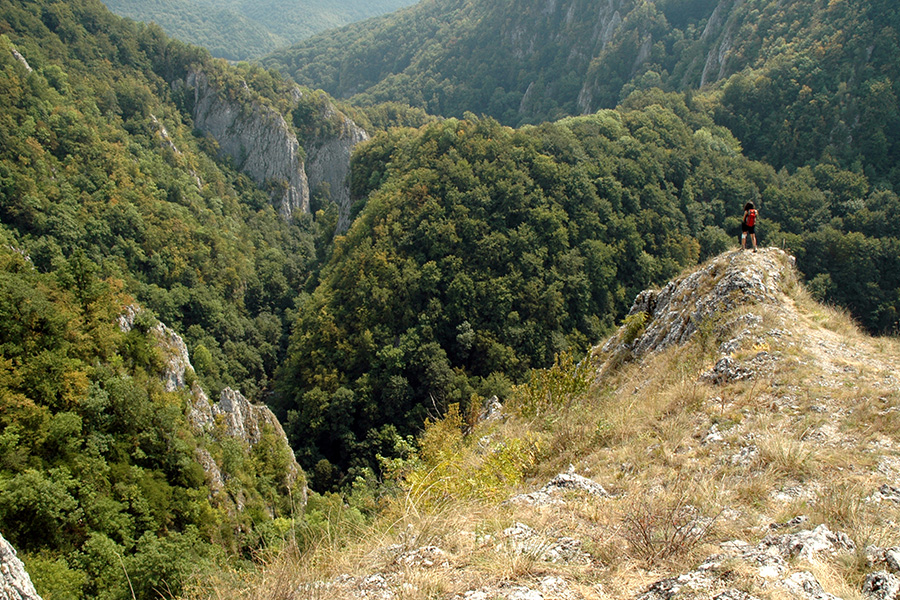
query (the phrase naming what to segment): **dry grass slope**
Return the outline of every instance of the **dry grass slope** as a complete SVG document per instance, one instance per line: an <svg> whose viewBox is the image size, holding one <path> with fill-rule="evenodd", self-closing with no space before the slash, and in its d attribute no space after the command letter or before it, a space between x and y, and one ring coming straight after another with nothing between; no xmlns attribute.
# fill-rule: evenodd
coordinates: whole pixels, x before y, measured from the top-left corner
<svg viewBox="0 0 900 600"><path fill-rule="evenodd" d="M814 302L797 280L790 257L772 248L756 253L727 252L660 290L640 295L628 323L590 356L591 386L578 385L586 370L561 361L556 375L543 378L568 391L562 396L525 387L497 414L463 437L461 420L432 424L420 456L400 470L404 493L386 503L377 519L352 535L323 540L305 552L283 551L253 575L223 574L221 581L198 584L192 598L328 598L510 600L622 598L897 598L900 578L900 388L896 366L900 361L897 339L871 338L859 331L845 314ZM574 472L543 486L572 465Z"/></svg>

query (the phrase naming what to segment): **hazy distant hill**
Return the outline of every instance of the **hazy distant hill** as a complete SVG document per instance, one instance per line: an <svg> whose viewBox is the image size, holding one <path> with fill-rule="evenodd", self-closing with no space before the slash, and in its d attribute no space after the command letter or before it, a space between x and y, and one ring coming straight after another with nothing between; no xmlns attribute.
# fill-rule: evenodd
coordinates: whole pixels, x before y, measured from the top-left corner
<svg viewBox="0 0 900 600"><path fill-rule="evenodd" d="M411 4L415 0L339 0L332 2L324 0L105 0L105 4L116 14L141 21L157 23L170 35L186 42L206 47L215 56L236 61L260 56L325 30L386 13Z"/></svg>

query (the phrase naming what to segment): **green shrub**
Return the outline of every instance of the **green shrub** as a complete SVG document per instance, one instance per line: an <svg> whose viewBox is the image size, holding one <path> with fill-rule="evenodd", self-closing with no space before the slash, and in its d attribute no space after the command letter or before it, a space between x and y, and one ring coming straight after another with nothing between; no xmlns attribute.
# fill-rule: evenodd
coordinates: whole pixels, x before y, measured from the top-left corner
<svg viewBox="0 0 900 600"><path fill-rule="evenodd" d="M588 361L582 361L576 364L572 356L566 352L556 355L552 368L544 369L536 369L531 372L528 383L515 387L510 404L523 416L532 417L561 406L587 391L593 379L593 373Z"/></svg>

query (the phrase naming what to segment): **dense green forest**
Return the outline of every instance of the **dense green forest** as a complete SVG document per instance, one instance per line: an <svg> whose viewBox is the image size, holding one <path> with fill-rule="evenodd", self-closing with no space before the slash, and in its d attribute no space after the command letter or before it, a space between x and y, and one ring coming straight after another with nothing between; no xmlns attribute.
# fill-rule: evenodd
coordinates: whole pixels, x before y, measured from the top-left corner
<svg viewBox="0 0 900 600"><path fill-rule="evenodd" d="M2 18L15 30L3 38L2 63L3 142L0 169L3 225L42 271L52 272L78 249L106 275L121 278L138 301L184 335L191 349L203 348L198 371L213 393L230 384L254 399L265 386L286 343L284 317L309 274L315 256L316 226L310 220L287 223L277 216L266 195L244 177L218 164L215 140L194 136L181 105L188 99L174 91L167 80L182 76L192 64L202 64L226 86L238 87L248 81L274 97L280 83L258 68L240 72L209 61L208 54L166 38L158 28L132 25L112 15L96 2L76 3L3 3ZM32 73L10 53L13 47L28 60Z"/></svg>
<svg viewBox="0 0 900 600"><path fill-rule="evenodd" d="M603 4L574 0L550 3L534 0L491 1L431 0L395 14L319 35L273 54L262 61L299 81L362 105L391 100L422 107L432 114L461 117L465 111L491 116L508 125L543 122L617 106L632 90L656 87L669 91L685 91L720 82L716 123L730 128L750 157L779 167L795 168L819 161L837 161L843 169L864 168L871 181L900 185L897 157L900 150L900 62L896 61L900 40L900 10L895 2L858 0L799 2L708 0L617 1Z"/></svg>
<svg viewBox="0 0 900 600"><path fill-rule="evenodd" d="M900 309L900 227L892 216L900 207L896 193L871 187L864 176L826 164L791 174L745 158L735 137L682 95L657 91L633 93L619 109L513 130L487 118L450 119L418 129L396 129L377 137L354 156L353 193L367 204L346 236L338 241L316 289L297 314L288 359L278 376L281 407L296 452L316 486L327 487L339 476L358 475L378 466L377 455L390 456L429 414L439 414L454 402L467 414L478 412L485 397L508 394L511 384L524 381L530 368L550 366L559 353L583 354L626 312L637 292L672 277L687 266L735 246L743 203L752 201L761 208L760 242L787 246L805 267L816 293L857 307L872 330L896 327Z"/></svg>
<svg viewBox="0 0 900 600"><path fill-rule="evenodd" d="M259 57L320 32L375 16L388 13L413 3L413 0L344 0L340 2L319 0L104 0L105 4L116 14L139 21L156 23L169 35L182 41L204 47L214 56L231 60L246 60Z"/></svg>
<svg viewBox="0 0 900 600"><path fill-rule="evenodd" d="M14 544L44 599L97 598L111 600L158 597L165 590L178 591L183 583L211 569L221 569L261 547L278 542L292 517L291 494L301 497L302 489L287 489L287 449L270 436L249 450L234 438L202 436L191 427L186 416L190 393L166 391L160 378L163 356L148 331L153 319L145 314L128 334L120 330L116 318L131 299L122 292L122 281L103 277L83 251L77 251L50 273L41 272L4 234L0 260L0 531ZM226 492L242 500L242 509L211 495L203 465L196 458L200 447L225 464Z"/></svg>
<svg viewBox="0 0 900 600"><path fill-rule="evenodd" d="M277 215L267 194L219 159L215 141L192 132L185 94L170 85L196 65L225 83L259 86L259 101L277 93L282 80L257 68L233 69L201 50L167 38L158 27L138 25L114 16L97 0L60 1L0 1L0 384L0 532L16 546L45 598L133 598L148 598L177 591L186 578L218 563L229 564L279 540L293 509L283 478L286 459L271 442L257 444L252 452L235 440L197 431L188 424L189 392L166 392L160 377L163 359L148 333L157 318L176 329L187 341L199 381L214 399L222 388L230 385L259 401L287 347L288 317L316 259L316 251L331 239L308 214L288 223ZM221 464L230 501L212 497L196 452L201 447ZM129 334L120 329L116 318L134 301L146 308ZM298 118L298 126L313 128L313 123Z"/></svg>

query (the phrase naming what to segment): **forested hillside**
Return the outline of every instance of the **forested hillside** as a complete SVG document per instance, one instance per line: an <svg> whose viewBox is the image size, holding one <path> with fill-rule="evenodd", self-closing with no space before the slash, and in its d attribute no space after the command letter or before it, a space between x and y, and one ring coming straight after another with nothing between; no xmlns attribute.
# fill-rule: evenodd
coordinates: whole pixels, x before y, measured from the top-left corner
<svg viewBox="0 0 900 600"><path fill-rule="evenodd" d="M4 134L0 167L3 227L40 270L53 273L80 249L103 276L122 278L129 294L186 337L191 350L200 354L197 367L214 392L229 384L255 398L265 388L286 341L284 317L308 276L316 253L316 224L306 214L289 223L278 216L266 193L222 162L215 139L192 133L189 110L194 96L186 91L182 80L193 66L202 67L239 101L286 107L291 100L279 79L257 68L239 71L211 60L205 52L168 39L158 28L130 24L107 12L100 3L89 0L77 3L3 3L4 34L0 56L4 70L2 101ZM306 132L330 126L311 113L286 117ZM331 230L319 236L322 243L330 238Z"/></svg>
<svg viewBox="0 0 900 600"><path fill-rule="evenodd" d="M0 531L18 548L45 598L149 598L177 592L186 580L208 568L228 568L279 540L302 504L300 493L284 483L288 458L264 431L251 450L241 439L226 439L224 423L205 431L190 420L197 395L192 386L200 383L214 399L228 385L259 402L286 350L289 314L316 261L316 252L330 242L334 223L325 232L308 213L287 221L278 214L267 192L231 167L213 139L193 131L185 75L200 68L227 89L241 89L233 101L272 105L283 81L259 68L235 70L201 50L167 38L158 27L139 25L114 16L98 1L1 1L0 6L0 391ZM167 359L153 339L158 318L184 336L196 371L187 370L183 389L168 389L163 380ZM135 303L144 308L127 328L120 327L119 318ZM315 113L291 120L301 129L316 130Z"/></svg>
<svg viewBox="0 0 900 600"><path fill-rule="evenodd" d="M477 415L486 396L507 396L512 384L525 381L530 368L549 366L566 353L578 357L625 313L637 292L737 243L741 211L748 200L764 207L759 242L791 248L812 278L812 288L822 297L835 297L855 307L873 330L895 327L900 313L900 227L890 215L900 209L900 200L892 191L871 189L864 176L825 165L791 174L745 158L736 139L703 111L687 104L683 94L634 93L619 109L513 130L487 118L450 119L415 130L398 128L375 138L354 156L353 193L366 206L321 273L321 283L298 312L287 359L278 376L280 410L299 458L317 487L329 487L342 477L380 468L378 459L402 451L404 437L415 432L424 419L458 403L464 415Z"/></svg>
<svg viewBox="0 0 900 600"><path fill-rule="evenodd" d="M375 16L388 13L413 3L413 0L215 0L104 0L105 4L116 14L149 23L155 22L168 34L182 41L204 47L214 56L234 60L245 60L259 57L320 32Z"/></svg>
<svg viewBox="0 0 900 600"><path fill-rule="evenodd" d="M668 91L693 90L718 82L716 122L731 129L750 157L779 167L798 167L813 161L837 161L842 168L864 168L872 181L900 185L897 155L900 151L899 62L900 9L893 2L856 0L799 2L712 0L658 0L654 2L565 0L554 2L539 0L488 1L430 0L398 13L311 38L263 60L298 80L359 104L371 104L390 99L422 107L434 114L461 117L465 111L492 116L505 124L537 123L617 106L632 90L659 87Z"/></svg>

